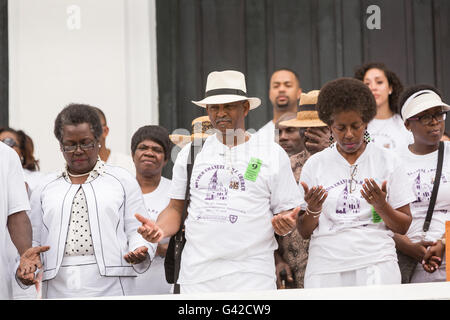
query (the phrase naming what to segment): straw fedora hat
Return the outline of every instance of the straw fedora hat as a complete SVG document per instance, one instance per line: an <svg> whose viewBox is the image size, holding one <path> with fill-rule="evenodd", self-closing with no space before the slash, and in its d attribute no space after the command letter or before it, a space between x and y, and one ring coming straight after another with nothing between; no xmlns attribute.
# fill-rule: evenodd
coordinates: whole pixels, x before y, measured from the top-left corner
<svg viewBox="0 0 450 320"><path fill-rule="evenodd" d="M248 100L250 105L250 110L256 108L261 104L261 99L254 97L247 97L245 77L241 72L230 70L226 70L224 71L216 71L212 72L208 75L204 99L200 101L192 101L192 103L204 108L208 105L230 103L240 101Z"/></svg>
<svg viewBox="0 0 450 320"><path fill-rule="evenodd" d="M316 107L318 97L320 90L313 90L306 93L302 93L300 100L300 110L297 114L296 118L280 122L279 125L287 127L323 127L327 125L319 119L318 114Z"/></svg>
<svg viewBox="0 0 450 320"><path fill-rule="evenodd" d="M195 139L204 139L210 136L214 129L212 125L208 116L203 116L196 118L192 121L192 125L191 129L192 135L187 135L175 134L169 135L170 140L175 144L181 147L185 145Z"/></svg>

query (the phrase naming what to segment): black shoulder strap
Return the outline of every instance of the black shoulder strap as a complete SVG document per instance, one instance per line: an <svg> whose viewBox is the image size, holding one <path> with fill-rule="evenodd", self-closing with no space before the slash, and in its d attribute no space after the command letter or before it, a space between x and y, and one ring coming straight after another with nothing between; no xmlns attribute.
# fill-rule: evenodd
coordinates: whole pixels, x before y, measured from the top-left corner
<svg viewBox="0 0 450 320"><path fill-rule="evenodd" d="M192 141L187 163L187 182L186 186L185 201L182 216L180 231L183 229L185 218L186 220L187 214L187 209L189 204L190 198L190 181L191 179L194 162L197 155L201 150L202 144L198 145Z"/></svg>
<svg viewBox="0 0 450 320"><path fill-rule="evenodd" d="M184 226L185 220L187 216L187 209L189 205L190 197L190 183L194 162L197 155L201 150L202 144L198 145L192 141L190 151L188 156L187 165L187 180L184 206L183 207L182 218L180 228L175 236L175 242L182 242L183 240ZM174 294L180 294L180 286L177 282L178 276L180 269L180 261L181 255L175 256L174 275L175 282L174 285Z"/></svg>
<svg viewBox="0 0 450 320"><path fill-rule="evenodd" d="M437 165L435 178L429 205L426 218L423 227L423 232L427 232L429 228L431 221L437 196L438 191L441 178L442 168L443 164L444 150L444 143L442 140L439 145L438 157L438 161Z"/></svg>
<svg viewBox="0 0 450 320"><path fill-rule="evenodd" d="M186 220L187 214L187 210L191 196L190 187L191 187L191 183L192 169L194 166L194 162L197 155L201 150L202 148L202 144L195 143L195 141L192 141L191 146L188 157L187 168L186 192L186 194L185 192L183 212L181 218L181 223L180 228L177 232L182 232L184 227L184 221Z"/></svg>

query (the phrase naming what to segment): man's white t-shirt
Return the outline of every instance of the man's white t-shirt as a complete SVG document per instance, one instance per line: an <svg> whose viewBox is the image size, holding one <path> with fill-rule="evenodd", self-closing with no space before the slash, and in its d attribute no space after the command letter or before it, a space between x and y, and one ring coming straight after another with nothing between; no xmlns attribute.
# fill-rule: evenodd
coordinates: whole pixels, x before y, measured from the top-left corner
<svg viewBox="0 0 450 320"><path fill-rule="evenodd" d="M155 255L150 267L146 272L137 276L135 280L135 288L132 295L163 294L167 294L171 293L172 285L166 282L164 267L164 258L157 255ZM150 219L156 221L160 213L166 208L170 201L170 199L168 195L171 187L171 180L170 180L162 176L158 186L152 193L143 194L144 201L150 217ZM170 240L167 238L159 243L166 243Z"/></svg>
<svg viewBox="0 0 450 320"><path fill-rule="evenodd" d="M275 140L276 134L275 130L275 125L273 121L271 120L267 123L256 132L256 134L260 136L264 139L266 139L269 141L273 141L278 142L276 141Z"/></svg>
<svg viewBox="0 0 450 320"><path fill-rule="evenodd" d="M369 133L373 143L378 146L386 148L395 151L402 150L414 141L413 138L412 133L407 130L401 117L399 114L393 114L395 115L387 119L374 119L369 122L367 129Z"/></svg>
<svg viewBox="0 0 450 320"><path fill-rule="evenodd" d="M435 178L437 163L438 151L433 152L425 155L417 155L413 153L406 147L401 154L404 166L408 175L411 179L411 184L405 188L413 189L416 199L410 206L413 219L407 234L411 241L415 243L422 241L422 234L423 226L427 212ZM424 240L429 241L435 241L443 236L445 229L445 222L450 219L450 142L445 142L444 160L439 188L432 218L429 229Z"/></svg>
<svg viewBox="0 0 450 320"><path fill-rule="evenodd" d="M11 278L9 261L11 257L8 256L7 243L9 235L7 225L8 216L18 212L30 210L30 206L26 189L22 167L17 153L11 148L3 143L0 143L0 225L3 231L0 234L0 248L4 248L0 252L0 284L0 299L11 299Z"/></svg>
<svg viewBox="0 0 450 320"><path fill-rule="evenodd" d="M207 138L195 161L190 182L190 203L185 224L187 241L182 254L179 284L193 284L215 279L232 273L247 272L267 275L275 280L275 267L273 254L277 246L271 221L274 214L297 207L303 203L291 169L288 156L280 146L273 142L254 135L246 142L230 148L221 143L215 134ZM170 194L171 199L185 199L187 174L186 166L191 144L187 144L180 152L173 168L172 186Z"/></svg>
<svg viewBox="0 0 450 320"><path fill-rule="evenodd" d="M310 242L308 262L305 277L311 275L349 271L369 266L375 263L397 259L395 244L392 238L393 232L387 229L383 221L378 221L377 215L373 213L373 208L362 196L360 192L365 178L373 178L381 188L382 181L387 181L387 201L395 210L415 200L412 190L404 187L409 185L409 180L399 158L391 152L370 142L352 167L337 150L336 144L310 157L304 165L301 174L300 180L306 183L310 188L321 185L327 190L328 195L323 205L318 227L313 232ZM304 194L303 187L299 185L302 194Z"/></svg>

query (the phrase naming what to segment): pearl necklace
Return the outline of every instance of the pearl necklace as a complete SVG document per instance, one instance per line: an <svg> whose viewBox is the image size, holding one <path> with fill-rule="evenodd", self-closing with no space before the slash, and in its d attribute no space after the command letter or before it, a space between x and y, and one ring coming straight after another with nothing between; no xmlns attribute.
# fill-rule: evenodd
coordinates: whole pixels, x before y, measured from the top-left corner
<svg viewBox="0 0 450 320"><path fill-rule="evenodd" d="M77 175L73 174L71 174L68 170L67 172L70 177L76 177L74 178L81 177L88 175L92 172L92 170L86 173Z"/></svg>

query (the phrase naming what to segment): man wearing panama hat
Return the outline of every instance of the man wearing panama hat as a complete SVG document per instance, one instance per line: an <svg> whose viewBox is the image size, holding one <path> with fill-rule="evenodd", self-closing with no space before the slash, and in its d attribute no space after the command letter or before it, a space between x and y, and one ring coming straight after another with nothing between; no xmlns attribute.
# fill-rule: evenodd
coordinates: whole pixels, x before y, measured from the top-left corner
<svg viewBox="0 0 450 320"><path fill-rule="evenodd" d="M156 222L137 216L143 225L138 230L147 241L157 242L176 233L180 225L181 214L185 199L186 184L190 182L190 198L188 206L188 215L185 222L186 242L182 255L179 279L180 293L193 293L223 291L247 291L276 289L274 254L277 244L274 233L287 236L295 227L299 208L303 201L289 165L289 158L282 148L273 141L266 141L248 133L245 128L245 118L250 111L258 107L261 102L259 98L247 97L244 74L236 71L227 70L210 73L207 80L205 98L193 103L206 109L212 125L216 130L216 134L209 136L204 143L194 162L191 180L187 182L187 165L190 142L179 153L173 169L172 186L170 193L171 200L168 206L161 214Z"/></svg>

